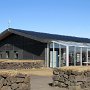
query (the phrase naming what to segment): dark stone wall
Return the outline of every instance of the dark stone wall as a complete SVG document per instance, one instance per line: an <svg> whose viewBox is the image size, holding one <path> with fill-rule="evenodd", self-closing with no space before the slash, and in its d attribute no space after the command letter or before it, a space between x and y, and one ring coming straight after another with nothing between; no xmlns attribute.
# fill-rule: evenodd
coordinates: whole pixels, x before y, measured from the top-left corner
<svg viewBox="0 0 90 90"><path fill-rule="evenodd" d="M26 63L25 60L16 60L15 62L15 60L12 62L11 63L9 59L9 63L8 61L4 61L4 60L0 62L0 69L8 69L6 70L10 69L8 70L14 69L12 70L21 69L26 69L39 68L44 67L44 60L30 60L32 61L26 60ZM19 63L19 61L20 61L20 62Z"/></svg>
<svg viewBox="0 0 90 90"><path fill-rule="evenodd" d="M6 51L9 51L9 59L14 59L15 54L14 51L17 51L18 53L18 59L29 59L40 60L44 60L45 58L45 50L46 44L44 43L38 42L40 41L32 40L32 39L21 36L14 34L9 35L7 38L6 38L1 41L0 42L0 58L5 59L6 59Z"/></svg>
<svg viewBox="0 0 90 90"><path fill-rule="evenodd" d="M56 86L61 87L59 88L64 88L66 90L90 90L90 68L89 70L90 66L81 66L83 67L79 66L74 67L76 66L71 66L69 67L55 68L53 72L53 78L52 76L53 81L53 85Z"/></svg>
<svg viewBox="0 0 90 90"><path fill-rule="evenodd" d="M31 86L30 79L31 81L30 76L31 75L25 74L21 74L23 73L17 74L19 73L15 74L10 73L12 74L4 73L0 73L0 83L1 81L0 86L0 90L31 90Z"/></svg>

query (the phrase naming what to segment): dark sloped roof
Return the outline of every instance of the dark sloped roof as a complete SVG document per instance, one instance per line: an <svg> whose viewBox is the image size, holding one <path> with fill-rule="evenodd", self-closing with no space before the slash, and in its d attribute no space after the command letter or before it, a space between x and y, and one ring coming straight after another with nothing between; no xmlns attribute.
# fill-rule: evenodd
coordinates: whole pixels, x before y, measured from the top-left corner
<svg viewBox="0 0 90 90"><path fill-rule="evenodd" d="M0 37L0 41L1 40L9 35L13 33L23 36L28 37L26 38L30 38L41 42L48 43L46 42L51 42L53 40L57 40L68 41L81 42L86 43L90 43L90 39L86 38L77 37L69 36L59 35L55 34L43 33L39 32L29 31L17 29L8 28L10 29L8 29L1 33Z"/></svg>

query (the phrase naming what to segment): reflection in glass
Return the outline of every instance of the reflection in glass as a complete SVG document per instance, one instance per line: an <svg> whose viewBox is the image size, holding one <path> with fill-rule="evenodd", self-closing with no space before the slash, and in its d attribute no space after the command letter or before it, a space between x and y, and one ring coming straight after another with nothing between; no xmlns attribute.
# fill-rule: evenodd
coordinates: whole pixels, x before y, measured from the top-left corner
<svg viewBox="0 0 90 90"><path fill-rule="evenodd" d="M72 66L74 65L74 49L75 47L74 46L70 46L69 49L69 65Z"/></svg>
<svg viewBox="0 0 90 90"><path fill-rule="evenodd" d="M84 47L82 49L82 64L84 65L83 61L84 62L88 61L87 60L87 49L88 48Z"/></svg>
<svg viewBox="0 0 90 90"><path fill-rule="evenodd" d="M80 65L80 47L76 47L76 64L77 66Z"/></svg>
<svg viewBox="0 0 90 90"><path fill-rule="evenodd" d="M59 44L55 43L51 43L50 46L50 65L49 63L50 67L59 67ZM53 46L54 44L54 48Z"/></svg>
<svg viewBox="0 0 90 90"><path fill-rule="evenodd" d="M62 45L61 46L61 66L66 66L66 47Z"/></svg>
<svg viewBox="0 0 90 90"><path fill-rule="evenodd" d="M90 62L90 48L83 46L81 46L77 45L79 46L73 45L73 46L61 44L62 43L55 43L54 41L54 50L53 47L53 43L50 44L50 49L51 57L52 61L53 60L51 64L53 63L53 65L56 65L54 66L59 67L66 66L66 52L68 52L68 48L67 50L66 47L69 46L69 54L67 54L67 60L69 57L69 66L78 66L82 65L81 66L86 64L84 63ZM53 58L52 55L54 56L54 59L52 59Z"/></svg>
<svg viewBox="0 0 90 90"><path fill-rule="evenodd" d="M90 49L88 49L88 62L90 62Z"/></svg>

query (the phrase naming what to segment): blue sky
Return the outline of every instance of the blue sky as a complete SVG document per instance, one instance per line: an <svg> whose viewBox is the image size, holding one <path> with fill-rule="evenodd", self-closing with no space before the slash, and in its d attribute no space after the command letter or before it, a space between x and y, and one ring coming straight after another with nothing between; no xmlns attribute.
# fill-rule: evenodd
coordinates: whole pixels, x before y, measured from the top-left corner
<svg viewBox="0 0 90 90"><path fill-rule="evenodd" d="M0 32L1 32L8 28L8 21L11 20L10 28L17 28L22 29L35 31L42 32L58 34L65 35L73 36L84 37L90 38L90 0L0 0Z"/></svg>

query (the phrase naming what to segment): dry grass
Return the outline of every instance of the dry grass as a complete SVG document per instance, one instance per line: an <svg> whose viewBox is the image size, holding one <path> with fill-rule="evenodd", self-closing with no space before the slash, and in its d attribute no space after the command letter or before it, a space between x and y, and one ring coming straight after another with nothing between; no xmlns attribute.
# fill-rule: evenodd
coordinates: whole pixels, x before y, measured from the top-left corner
<svg viewBox="0 0 90 90"><path fill-rule="evenodd" d="M28 69L14 70L7 70L3 69L5 70L0 69L0 74L5 74L12 75L10 76L16 75L20 73L23 74L32 75L45 76L52 76L53 74L53 70L51 69L45 68L41 68L43 69Z"/></svg>
<svg viewBox="0 0 90 90"><path fill-rule="evenodd" d="M49 68L45 68L41 69L34 69L30 70L30 74L32 75L45 76L52 76L53 74L53 70Z"/></svg>
<svg viewBox="0 0 90 90"><path fill-rule="evenodd" d="M39 69L26 69L12 70L4 70L0 69L0 74L5 74L5 73L13 75L20 73L25 74L33 75L46 76L52 76L53 74L53 70L49 68L41 68ZM59 69L65 70L69 70L81 72L86 71L90 71L90 66L68 66L70 67L64 66L66 67L62 67ZM0 62L35 62L44 61L42 60L10 60L6 59L2 60L1 58Z"/></svg>
<svg viewBox="0 0 90 90"><path fill-rule="evenodd" d="M2 74L15 75L20 73L23 74L35 75L44 76L52 76L53 72L53 70L48 68L41 68L39 69L22 69L12 70L0 69L0 74ZM43 62L43 60L12 60L4 59L2 60L1 58L0 62L5 63L6 61L6 63L10 62L8 63L15 62L40 62L38 61L42 62L41 61Z"/></svg>
<svg viewBox="0 0 90 90"><path fill-rule="evenodd" d="M42 60L20 60L12 59L14 60L4 59L0 59L0 62L35 62L44 61Z"/></svg>
<svg viewBox="0 0 90 90"><path fill-rule="evenodd" d="M65 70L69 70L81 72L86 71L90 71L90 66L69 66L67 67L66 65L65 67L61 67L60 69Z"/></svg>

